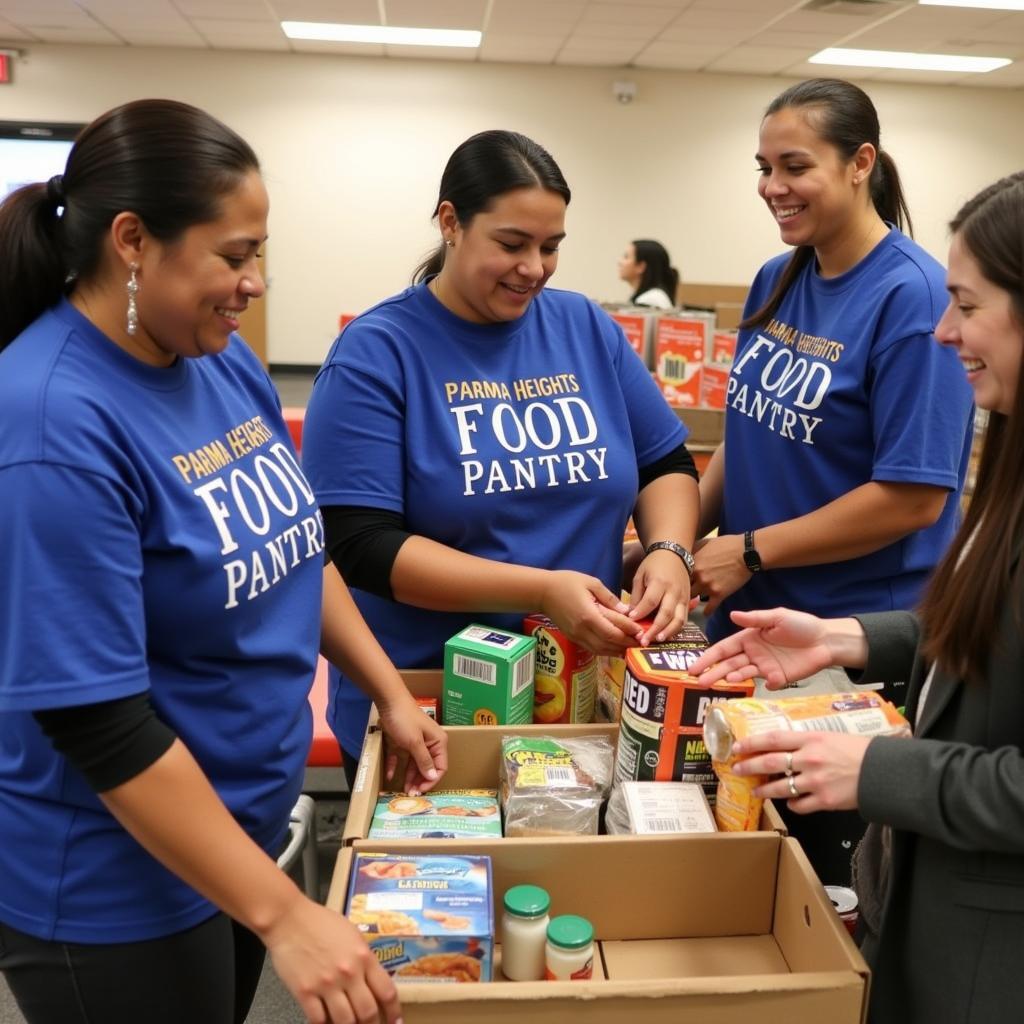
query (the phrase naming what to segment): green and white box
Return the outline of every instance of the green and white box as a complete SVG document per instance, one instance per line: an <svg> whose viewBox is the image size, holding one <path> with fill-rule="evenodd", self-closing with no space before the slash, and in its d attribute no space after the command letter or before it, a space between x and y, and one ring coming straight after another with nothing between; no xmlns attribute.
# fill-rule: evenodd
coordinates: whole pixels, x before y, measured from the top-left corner
<svg viewBox="0 0 1024 1024"><path fill-rule="evenodd" d="M443 716L445 725L486 725L527 724L532 721L536 639L479 624L471 624L445 643Z"/></svg>

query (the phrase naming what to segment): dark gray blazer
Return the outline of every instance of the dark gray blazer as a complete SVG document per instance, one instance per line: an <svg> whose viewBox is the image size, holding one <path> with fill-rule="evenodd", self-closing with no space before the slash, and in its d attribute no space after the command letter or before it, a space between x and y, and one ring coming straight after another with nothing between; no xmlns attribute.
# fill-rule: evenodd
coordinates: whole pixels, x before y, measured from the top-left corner
<svg viewBox="0 0 1024 1024"><path fill-rule="evenodd" d="M859 810L866 820L893 826L892 861L879 938L863 951L873 970L869 1024L980 1024L1024 1020L1024 640L1008 607L996 633L985 681L974 685L936 672L913 740L877 737L869 744L858 785ZM868 636L869 656L863 677L884 681L909 679L907 716L913 724L928 668L918 652L919 624L911 613L898 612L858 616Z"/></svg>

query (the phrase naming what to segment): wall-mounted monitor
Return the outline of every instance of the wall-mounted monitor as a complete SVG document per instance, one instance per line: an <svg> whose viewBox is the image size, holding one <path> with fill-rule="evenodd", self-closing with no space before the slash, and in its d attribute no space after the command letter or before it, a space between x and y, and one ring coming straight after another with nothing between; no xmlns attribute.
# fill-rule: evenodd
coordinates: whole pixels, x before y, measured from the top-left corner
<svg viewBox="0 0 1024 1024"><path fill-rule="evenodd" d="M52 176L63 172L73 141L84 126L78 123L11 121L0 121L0 199L27 183L46 181Z"/></svg>

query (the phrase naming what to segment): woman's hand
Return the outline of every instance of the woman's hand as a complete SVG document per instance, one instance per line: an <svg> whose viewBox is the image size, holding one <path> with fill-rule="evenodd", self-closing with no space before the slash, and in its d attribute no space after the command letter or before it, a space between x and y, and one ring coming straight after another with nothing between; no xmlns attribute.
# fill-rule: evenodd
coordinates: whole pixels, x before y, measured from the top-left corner
<svg viewBox="0 0 1024 1024"><path fill-rule="evenodd" d="M706 600L705 614L710 617L718 607L720 603L738 590L750 579L751 575L743 560L743 536L730 534L705 538L695 546L694 557L696 566L692 585L694 592Z"/></svg>
<svg viewBox="0 0 1024 1024"><path fill-rule="evenodd" d="M730 614L731 621L744 629L710 647L690 668L702 685L709 685L723 678L731 682L738 682L756 675L764 678L768 689L781 689L835 663L833 650L829 642L828 622L811 615L783 608L751 612L735 611Z"/></svg>
<svg viewBox="0 0 1024 1024"><path fill-rule="evenodd" d="M741 759L732 768L737 775L761 775L780 776L758 787L754 795L765 799L786 800L790 809L801 814L822 810L853 810L857 808L857 796L860 771L870 738L829 732L775 731L754 736L733 744L733 754Z"/></svg>
<svg viewBox="0 0 1024 1024"><path fill-rule="evenodd" d="M642 628L628 617L629 607L607 589L599 579L572 570L558 570L548 573L546 584L541 595L541 610L574 642L598 655L620 655L625 647L637 645Z"/></svg>
<svg viewBox="0 0 1024 1024"><path fill-rule="evenodd" d="M670 638L682 628L687 619L690 596L690 580L684 564L678 555L669 550L659 549L648 554L640 563L633 580L630 617L637 620L650 618L652 612L656 612L652 626L639 637L640 644L644 646Z"/></svg>
<svg viewBox="0 0 1024 1024"><path fill-rule="evenodd" d="M405 691L405 695L394 702L377 702L382 729L386 737L385 778L390 783L397 768L400 750L409 754L404 781L404 792L410 795L417 795L430 789L438 783L447 769L447 734Z"/></svg>
<svg viewBox="0 0 1024 1024"><path fill-rule="evenodd" d="M402 1019L397 987L381 966L358 930L345 918L298 893L288 911L261 936L267 948L278 976L295 998L310 1024L376 1024L381 1018L389 1024L396 1024Z"/></svg>

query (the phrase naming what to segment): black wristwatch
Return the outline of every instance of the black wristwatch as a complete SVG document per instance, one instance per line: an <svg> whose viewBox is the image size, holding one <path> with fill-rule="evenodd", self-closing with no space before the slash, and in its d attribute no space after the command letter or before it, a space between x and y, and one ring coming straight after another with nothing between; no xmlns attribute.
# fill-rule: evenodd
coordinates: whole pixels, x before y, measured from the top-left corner
<svg viewBox="0 0 1024 1024"><path fill-rule="evenodd" d="M744 534L744 541L743 560L746 567L752 574L761 571L762 565L760 556L754 545L754 536L753 531L746 531Z"/></svg>
<svg viewBox="0 0 1024 1024"><path fill-rule="evenodd" d="M691 580L692 580L695 570L695 564L693 556L690 551L683 546L673 541L657 541L647 546L645 550L645 555L649 555L652 551L663 549L671 551L677 555L682 561Z"/></svg>

